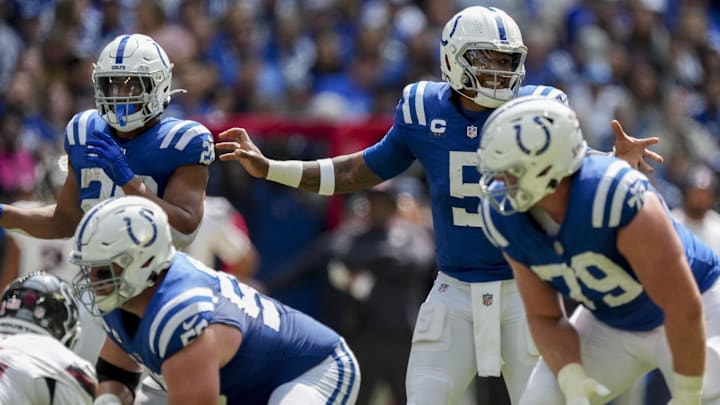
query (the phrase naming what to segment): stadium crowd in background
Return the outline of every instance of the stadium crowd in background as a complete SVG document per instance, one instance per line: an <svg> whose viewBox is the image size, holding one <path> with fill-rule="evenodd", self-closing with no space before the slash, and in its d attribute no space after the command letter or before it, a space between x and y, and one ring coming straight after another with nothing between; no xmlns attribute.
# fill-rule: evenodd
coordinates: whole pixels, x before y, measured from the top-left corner
<svg viewBox="0 0 720 405"><path fill-rule="evenodd" d="M135 32L151 35L167 52L175 67L172 87L189 90L184 94L176 94L164 115L197 120L212 128L244 126L245 121L270 114L278 123L304 121L341 127L366 122L393 110L405 84L425 79L440 81L439 50L440 31L447 20L461 8L472 5L499 6L518 22L528 49L525 84L550 85L565 91L579 116L590 147L608 151L614 142L609 120L618 118L627 132L639 138L658 136L662 143L652 148L666 157L650 179L673 209L682 205L687 168L703 163L716 176L720 165L720 2L709 0L453 0L0 0L0 176L0 202L10 202L33 186L36 195L52 198L57 179L57 160L63 153L65 126L76 112L95 107L91 71L101 49L119 34ZM208 194L225 196L246 219L250 237L257 248L259 265L255 277L262 282L275 277L334 224L327 217L333 206L327 199L249 178L240 170L211 164ZM327 155L328 141L290 127L280 135L261 140L264 151L276 158L311 159ZM276 292L277 297L321 319L320 308L329 303L319 302L312 284ZM340 141L350 144L358 140L349 137ZM412 167L409 176L420 176Z"/></svg>

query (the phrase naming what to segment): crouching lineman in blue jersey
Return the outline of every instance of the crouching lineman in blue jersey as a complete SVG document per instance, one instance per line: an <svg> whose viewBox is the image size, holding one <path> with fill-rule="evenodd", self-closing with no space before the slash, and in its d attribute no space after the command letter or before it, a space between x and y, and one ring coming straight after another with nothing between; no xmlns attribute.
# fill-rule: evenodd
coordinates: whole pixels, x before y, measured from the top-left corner
<svg viewBox="0 0 720 405"><path fill-rule="evenodd" d="M173 231L173 240L179 248L191 243L203 215L205 191L208 180L208 166L214 159L213 138L208 129L196 122L161 116L170 101L173 65L162 48L149 37L139 34L118 36L101 51L92 73L95 95L96 108L78 113L66 124L64 145L68 158L66 179L58 195L56 204L34 208L0 205L0 226L22 230L32 236L45 239L71 238L84 212L102 200L119 195L139 195L155 201L167 212ZM86 321L88 315L81 309L83 331L76 350L93 363L103 339L101 327Z"/></svg>
<svg viewBox="0 0 720 405"><path fill-rule="evenodd" d="M81 267L81 274L75 284L79 297L87 307L102 316L108 335L97 364L99 395L96 404L131 404L143 368L167 390L169 404L215 404L222 399L228 404L355 404L361 378L353 353L338 334L310 317L261 294L231 275L211 269L181 252L176 252L172 244L167 216L162 208L150 200L133 195L107 200L97 205L83 216L74 237L71 261Z"/></svg>
<svg viewBox="0 0 720 405"><path fill-rule="evenodd" d="M720 404L720 274L720 259L705 243L672 218L665 203L646 177L624 161L607 156L586 156L584 138L574 111L564 104L533 97L521 97L501 107L485 122L478 154L484 198L480 209L488 239L501 248L514 273L525 307L532 335L543 358L535 368L520 403L524 405L605 404L651 370L659 367L672 391L672 405ZM581 305L568 321L558 293L576 300Z"/></svg>
<svg viewBox="0 0 720 405"><path fill-rule="evenodd" d="M524 60L527 52L519 28L510 16L498 8L468 7L448 20L440 39L440 61L444 82L424 81L407 85L396 108L393 125L383 139L363 151L311 162L269 160L253 143L244 130L237 128L221 133L218 148L231 151L220 156L221 160L238 160L251 175L324 195L354 192L369 188L402 173L416 160L422 165L429 185L439 273L433 288L419 312L414 332L406 379L408 403L414 405L457 404L474 376L503 376L513 403L517 403L537 358L537 353L528 332L521 301L510 268L499 251L483 235L478 208L480 190L476 166L479 129L495 108L518 95L537 94L566 101L566 96L560 90L545 86L520 86L525 75ZM644 148L656 142L656 138L639 141L628 137L615 122L617 154L649 168L643 157L660 158Z"/></svg>

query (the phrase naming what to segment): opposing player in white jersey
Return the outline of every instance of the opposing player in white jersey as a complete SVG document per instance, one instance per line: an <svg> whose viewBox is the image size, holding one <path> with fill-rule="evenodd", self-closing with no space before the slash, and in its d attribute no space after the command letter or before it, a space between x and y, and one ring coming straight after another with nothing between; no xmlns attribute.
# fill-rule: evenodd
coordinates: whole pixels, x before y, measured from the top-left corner
<svg viewBox="0 0 720 405"><path fill-rule="evenodd" d="M162 208L150 200L134 196L127 196L101 202L83 217L76 232L71 260L81 266L82 276L74 285L86 305L102 316L109 333L96 368L100 381L98 402L131 404L142 367L168 391L168 403L215 404L222 397L229 404L354 404L360 384L359 369L352 353L338 334L310 317L259 293L229 274L213 270L173 248L166 214Z"/></svg>
<svg viewBox="0 0 720 405"><path fill-rule="evenodd" d="M667 205L645 176L624 161L608 156L585 156L586 145L575 112L564 104L524 96L501 106L485 123L478 152L483 192L481 214L488 239L501 248L513 269L525 306L532 334L542 356L519 403L524 405L605 404L651 370L659 367L672 390L672 405L720 404L720 257L670 215ZM581 305L568 322L558 292L573 299Z"/></svg>
<svg viewBox="0 0 720 405"><path fill-rule="evenodd" d="M478 208L480 190L476 166L479 129L494 109L518 95L535 94L566 101L566 95L560 90L546 86L521 86L525 73L524 61L527 53L519 28L512 18L498 8L477 6L464 9L451 18L444 27L440 41L440 64L444 82L423 81L407 85L396 108L393 125L382 140L360 152L311 162L268 160L241 129L232 129L218 135L225 140L216 147L231 151L220 156L222 160L237 159L251 175L325 195L354 192L369 188L402 173L416 160L422 165L429 185L439 273L431 292L420 309L415 327L406 380L408 403L412 405L457 404L475 374L504 377L511 398L516 404L538 356L528 332L521 301L509 267L499 250L484 238ZM646 148L658 139L638 141L629 138L616 123L618 154L641 161Z"/></svg>
<svg viewBox="0 0 720 405"><path fill-rule="evenodd" d="M97 382L94 366L70 350L79 335L78 309L73 299L70 285L55 275L43 272L34 272L14 280L6 289L0 299L0 404L71 405L92 404L95 397Z"/></svg>

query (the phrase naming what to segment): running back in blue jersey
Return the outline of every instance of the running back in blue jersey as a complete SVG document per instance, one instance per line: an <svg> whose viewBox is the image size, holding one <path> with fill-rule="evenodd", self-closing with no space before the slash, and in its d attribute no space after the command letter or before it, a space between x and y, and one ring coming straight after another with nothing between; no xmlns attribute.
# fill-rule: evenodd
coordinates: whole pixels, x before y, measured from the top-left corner
<svg viewBox="0 0 720 405"><path fill-rule="evenodd" d="M165 277L154 294L135 332L126 331L121 310L117 309L104 316L108 336L147 370L162 384L161 366L164 361L190 343L211 324L220 323L238 328L242 333L242 344L232 360L220 370L221 394L225 396L229 404L242 403L247 404L266 403L272 391L280 385L297 377L318 364L331 355L340 341L340 335L308 316L259 293L249 286L240 282L231 275L211 269L184 253L177 253Z"/></svg>
<svg viewBox="0 0 720 405"><path fill-rule="evenodd" d="M476 152L479 144L480 129L493 110L481 112L461 111L451 99L453 91L447 83L422 81L405 86L402 98L396 108L393 127L379 143L367 149L364 153L365 160L370 169L381 178L388 179L397 176L405 170L417 159L423 167L429 184L434 231L436 235L436 254L440 270L462 281L471 282L493 281L512 278L512 273L499 251L486 240L481 229L482 223L478 210L480 191ZM536 94L554 97L566 103L567 97L562 91L548 86L522 86L519 92L519 96Z"/></svg>
<svg viewBox="0 0 720 405"><path fill-rule="evenodd" d="M200 123L172 118L163 118L160 122L131 140L125 140L113 137L125 153L129 167L145 184L155 194L162 197L170 177L179 166L196 164L209 165L214 161L214 147L213 138L209 130ZM116 196L124 195L122 189L114 184L101 168L97 167L86 159L88 149L87 142L88 138L94 136L92 131L101 131L112 136L109 126L95 110L87 110L75 115L66 126L64 147L75 173L79 189L79 205L85 212L100 201Z"/></svg>
<svg viewBox="0 0 720 405"><path fill-rule="evenodd" d="M646 192L657 192L644 175L630 167L625 161L601 155L587 156L580 170L573 176L567 211L556 237L543 232L530 213L519 213L507 216L500 215L485 201L481 206L487 237L514 259L523 264L563 294L572 298L592 311L599 320L618 329L637 331L651 330L663 323L662 310L649 298L629 264L617 248L617 232L632 220L642 207ZM682 243L693 274L701 292L707 290L720 275L720 260L711 249L680 224L672 220L676 231Z"/></svg>

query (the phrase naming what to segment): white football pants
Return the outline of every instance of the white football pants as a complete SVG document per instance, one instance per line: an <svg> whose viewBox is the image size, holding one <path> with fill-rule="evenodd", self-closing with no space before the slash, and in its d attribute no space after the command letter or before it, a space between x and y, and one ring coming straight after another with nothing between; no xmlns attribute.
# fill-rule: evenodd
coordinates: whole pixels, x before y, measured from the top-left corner
<svg viewBox="0 0 720 405"><path fill-rule="evenodd" d="M434 405L455 404L460 401L466 389L478 371L474 333L472 288L470 283L463 282L440 272L426 300L421 306L414 332L406 379L406 387L408 395L408 405ZM487 326L500 329L500 343L493 350L482 346L479 352L491 355L500 355L502 360L502 370L512 403L517 404L538 358L527 324L523 305L514 279L500 282L500 296L475 297L476 305L499 305L499 316Z"/></svg>
<svg viewBox="0 0 720 405"><path fill-rule="evenodd" d="M582 361L587 375L595 379L607 387L611 392L609 396L597 399L592 404L604 404L627 390L634 383L652 369L659 368L672 391L673 385L672 357L663 326L647 332L636 332L622 331L608 326L596 319L591 312L583 307L579 307L572 316L571 321L579 333ZM720 405L720 282L716 282L713 287L702 295L706 324L707 345L706 364L703 388L703 405ZM521 405L553 405L564 403L564 398L557 383L556 376L544 361L540 360L533 372L524 395L521 400Z"/></svg>
<svg viewBox="0 0 720 405"><path fill-rule="evenodd" d="M352 405L356 403L361 381L360 369L356 359L344 340L340 341L334 352L321 363L294 379L276 388L268 401L268 405ZM135 405L162 405L167 404L167 394L152 378L148 377L143 381L142 390L136 398Z"/></svg>

